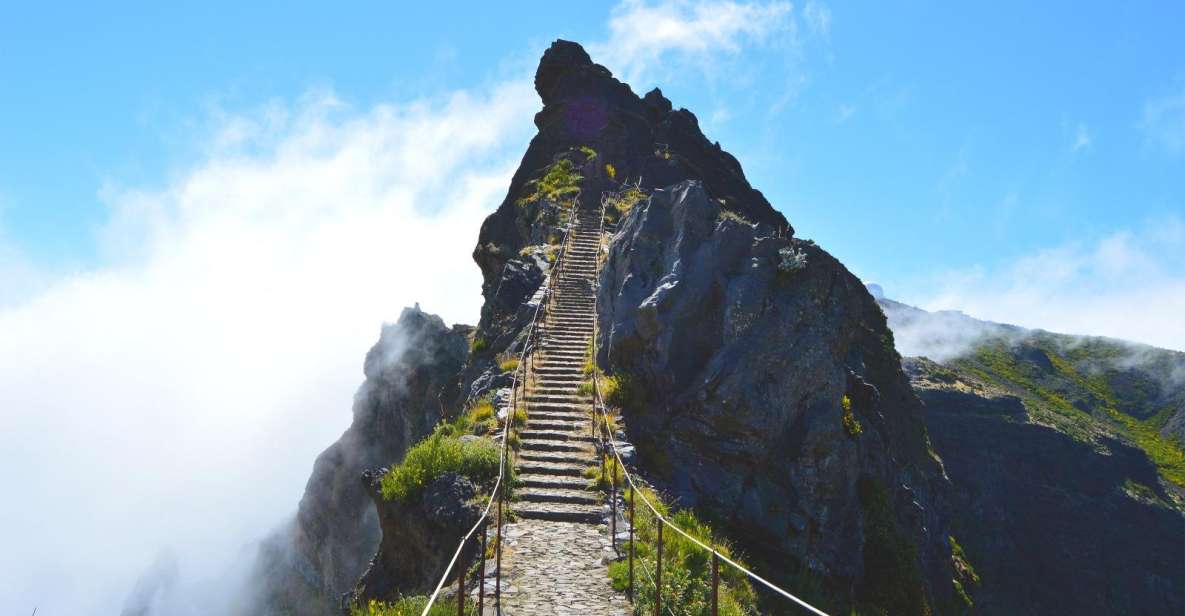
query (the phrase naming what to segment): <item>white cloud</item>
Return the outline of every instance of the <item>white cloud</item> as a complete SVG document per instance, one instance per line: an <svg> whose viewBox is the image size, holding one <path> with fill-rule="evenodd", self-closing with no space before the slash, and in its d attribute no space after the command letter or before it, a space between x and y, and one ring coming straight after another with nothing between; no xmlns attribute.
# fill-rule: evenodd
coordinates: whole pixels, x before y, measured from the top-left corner
<svg viewBox="0 0 1185 616"><path fill-rule="evenodd" d="M208 157L157 192L108 186L103 192L113 214L103 234L107 265L55 280L40 291L0 306L0 442L0 480L9 496L0 512L0 569L6 572L0 603L15 612L55 614L117 614L136 577L167 547L177 554L185 595L169 614L220 613L222 606L196 600L233 594L224 584L251 553L247 545L292 512L316 455L348 425L351 394L361 379L361 361L385 321L415 301L451 321L476 321L481 278L469 256L483 217L499 202L530 132L537 100L525 78L480 96L459 92L443 98L355 110L324 91L292 105L275 104L247 115L226 115L207 139ZM213 583L217 594L196 590Z"/></svg>
<svg viewBox="0 0 1185 616"><path fill-rule="evenodd" d="M956 309L978 318L1065 333L1108 336L1179 350L1185 350L1185 264L1185 224L1178 218L1168 218L1137 231L1120 231L1091 243L1074 243L1016 259L999 268L948 272L932 291L913 294L923 299L917 303L928 310Z"/></svg>
<svg viewBox="0 0 1185 616"><path fill-rule="evenodd" d="M47 274L20 250L4 226L4 213L6 206L3 194L0 192L0 310L31 295L43 285Z"/></svg>
<svg viewBox="0 0 1185 616"><path fill-rule="evenodd" d="M1089 147L1092 143L1092 138L1085 124L1079 123L1076 127L1075 131L1074 142L1071 148L1072 151L1076 152Z"/></svg>
<svg viewBox="0 0 1185 616"><path fill-rule="evenodd" d="M477 320L481 277L469 257L482 219L501 199L532 129L538 102L525 75L478 95L466 93L357 110L328 91L313 91L299 101L275 101L249 113L217 112L197 149L205 158L175 173L161 190L107 183L100 193L111 214L98 239L105 264L0 298L0 480L15 500L0 511L0 570L7 572L0 605L47 614L117 614L135 579L167 549L175 556L181 578L169 614L220 613L252 551L251 544L293 511L316 455L344 429L366 349L377 339L380 323L415 301L451 322ZM636 76L672 61L705 67L793 28L789 3L669 2L650 4L628 0L612 11L609 43L588 46L597 60ZM17 274L0 270L0 289L8 291Z"/></svg>
<svg viewBox="0 0 1185 616"><path fill-rule="evenodd" d="M814 0L808 0L803 9L803 17L809 28L812 33L826 37L830 35L830 30L832 17L831 10L825 3Z"/></svg>
<svg viewBox="0 0 1185 616"><path fill-rule="evenodd" d="M1185 152L1185 90L1179 93L1151 100L1144 104L1141 126L1147 138L1174 154Z"/></svg>
<svg viewBox="0 0 1185 616"><path fill-rule="evenodd" d="M840 104L837 110L837 122L842 124L848 120L857 112L857 108L853 105L845 104Z"/></svg>
<svg viewBox="0 0 1185 616"><path fill-rule="evenodd" d="M661 67L671 71L672 65L692 65L710 73L721 58L738 54L745 45L769 43L781 35L792 41L796 30L789 2L743 3L726 0L691 1L687 0L661 0L653 3L642 0L625 0L612 9L609 24L609 38L605 43L590 45L590 51L599 62L607 66L628 83L641 82Z"/></svg>

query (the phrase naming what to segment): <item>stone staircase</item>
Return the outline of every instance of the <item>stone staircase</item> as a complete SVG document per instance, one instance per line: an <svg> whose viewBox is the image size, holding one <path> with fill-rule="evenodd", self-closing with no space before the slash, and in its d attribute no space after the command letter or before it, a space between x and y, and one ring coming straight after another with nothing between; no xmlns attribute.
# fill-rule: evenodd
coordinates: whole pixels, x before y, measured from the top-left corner
<svg viewBox="0 0 1185 616"><path fill-rule="evenodd" d="M603 520L603 497L591 488L590 481L582 476L585 469L597 463L591 430L591 398L577 394L578 387L585 379L583 372L586 352L593 333L596 263L599 240L599 212L589 210L578 213L542 332L540 345L534 358L532 383L528 383L526 394L528 424L520 434L522 442L516 466L521 486L516 492L515 512L519 518L596 524Z"/></svg>
<svg viewBox="0 0 1185 616"><path fill-rule="evenodd" d="M594 289L600 228L600 210L579 211L557 278L555 290L544 322L539 345L532 357L531 381L527 384L525 396L528 424L518 433L522 443L515 462L519 481L511 506L516 518L502 529L504 543L501 609L489 609L484 616L520 616L547 614L554 616L626 616L632 611L628 599L611 587L606 562L615 557L606 520L608 510L603 497L582 474L598 460L591 433L592 398L576 393L583 380L584 357L592 337L595 316Z"/></svg>

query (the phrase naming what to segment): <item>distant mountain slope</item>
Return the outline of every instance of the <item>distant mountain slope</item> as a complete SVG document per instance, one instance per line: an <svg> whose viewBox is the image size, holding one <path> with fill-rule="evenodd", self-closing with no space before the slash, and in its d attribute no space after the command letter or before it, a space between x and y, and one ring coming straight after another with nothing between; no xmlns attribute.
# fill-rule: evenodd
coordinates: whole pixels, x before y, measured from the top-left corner
<svg viewBox="0 0 1185 616"><path fill-rule="evenodd" d="M1156 463L1162 477L1170 483L1178 496L1185 495L1185 455L1181 446L1185 438L1185 354L1116 339L1066 335L977 320L957 312L929 312L888 299L878 299L893 329L899 351L905 356L925 356L997 390L1022 398L1031 422L1052 427L1079 440L1094 442L1101 438L1115 438L1140 448Z"/></svg>
<svg viewBox="0 0 1185 616"><path fill-rule="evenodd" d="M1062 335L977 320L956 312L932 313L879 297L902 355L932 355L902 360L915 391L926 405L926 426L954 487L951 526L981 580L975 599L977 614L1165 614L1185 611L1185 466L1182 454L1182 426L1185 409L1185 354L1111 339Z"/></svg>

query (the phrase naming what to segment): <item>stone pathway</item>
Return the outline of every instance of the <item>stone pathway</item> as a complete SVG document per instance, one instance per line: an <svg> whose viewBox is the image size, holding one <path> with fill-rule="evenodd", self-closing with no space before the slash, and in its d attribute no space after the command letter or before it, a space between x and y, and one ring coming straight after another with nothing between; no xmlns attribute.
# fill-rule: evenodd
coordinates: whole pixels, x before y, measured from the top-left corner
<svg viewBox="0 0 1185 616"><path fill-rule="evenodd" d="M539 349L533 361L534 379L526 394L528 424L520 434L523 443L515 464L520 482L512 508L518 521L504 527L502 614L514 616L545 615L617 616L631 613L629 601L610 587L606 564L613 557L607 524L608 508L603 497L581 473L598 462L591 435L591 398L578 394L578 387L584 380L583 367L595 320L594 284L599 243L599 211L589 210L579 212L548 312Z"/></svg>
<svg viewBox="0 0 1185 616"><path fill-rule="evenodd" d="M599 527L584 523L540 520L522 520L504 527L505 542L504 565L508 575L503 581L503 614L515 616L526 615L542 615L585 616L592 615L625 616L631 611L628 599L612 590L603 559L611 550L607 531L603 525Z"/></svg>

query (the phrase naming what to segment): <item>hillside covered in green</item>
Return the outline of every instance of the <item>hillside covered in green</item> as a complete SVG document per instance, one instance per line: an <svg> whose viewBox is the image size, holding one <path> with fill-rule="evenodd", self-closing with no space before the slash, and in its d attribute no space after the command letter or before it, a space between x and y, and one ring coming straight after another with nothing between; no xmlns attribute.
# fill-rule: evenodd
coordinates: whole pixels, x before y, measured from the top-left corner
<svg viewBox="0 0 1185 616"><path fill-rule="evenodd" d="M926 407L926 428L953 487L952 526L963 558L976 570L975 612L992 614L1097 613L1179 613L1185 606L1185 461L1182 433L1185 410L1185 354L1112 339L1056 334L975 320L959 313L932 313L880 298L912 385Z"/></svg>

